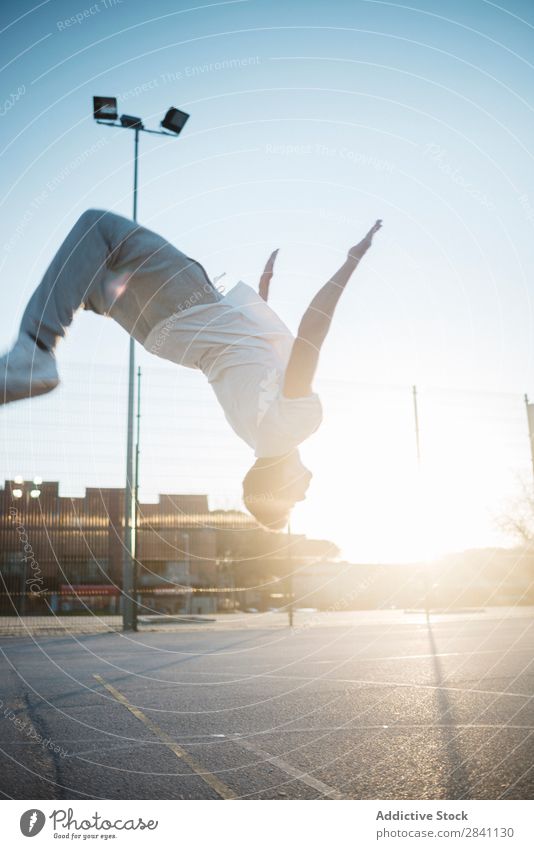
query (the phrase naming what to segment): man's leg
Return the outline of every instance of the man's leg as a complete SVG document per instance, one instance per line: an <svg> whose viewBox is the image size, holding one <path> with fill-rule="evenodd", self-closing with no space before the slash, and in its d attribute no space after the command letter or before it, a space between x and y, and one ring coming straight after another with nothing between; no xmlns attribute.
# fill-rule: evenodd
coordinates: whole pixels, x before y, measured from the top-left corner
<svg viewBox="0 0 534 849"><path fill-rule="evenodd" d="M20 333L28 335L49 350L53 350L59 338L63 337L76 311L84 302L92 288L97 286L106 270L106 261L110 250L103 229L98 226L99 216L104 215L96 210L88 210L78 220L61 245L43 277L41 282L28 303L21 322Z"/></svg>
<svg viewBox="0 0 534 849"><path fill-rule="evenodd" d="M59 338L63 337L77 310L83 305L99 314L108 314L115 306L122 324L132 312L130 332L143 320L138 313L147 296L147 287L153 297L177 271L187 276L188 259L160 236L124 217L100 210L87 210L79 219L62 244L27 306L21 322L21 333L27 334L49 350L53 350ZM117 307L120 298L121 308Z"/></svg>
<svg viewBox="0 0 534 849"><path fill-rule="evenodd" d="M0 404L46 393L56 387L59 381L55 359L53 352L58 339L64 336L75 312L104 269L108 249L102 234L93 226L98 217L93 210L83 214L60 247L24 312L17 341L12 350L0 359Z"/></svg>
<svg viewBox="0 0 534 849"><path fill-rule="evenodd" d="M142 345L152 329L161 321L173 314L194 305L213 303L222 298L211 282L202 266L196 261L188 257L158 234L122 217L109 214L99 219L98 226L104 228L105 237L111 247L107 262L107 269L97 285L93 285L85 304L86 308L108 315L116 321Z"/></svg>
<svg viewBox="0 0 534 849"><path fill-rule="evenodd" d="M18 343L13 350L0 361L0 376L4 388L0 403L49 391L58 383L52 351L72 321L75 312L82 304L99 314L109 314L141 343L158 320L172 314L175 300L185 293L202 289L202 302L216 301L220 298L199 264L188 258L158 235L121 216L98 210L89 210L82 215L61 246L28 304L22 319Z"/></svg>

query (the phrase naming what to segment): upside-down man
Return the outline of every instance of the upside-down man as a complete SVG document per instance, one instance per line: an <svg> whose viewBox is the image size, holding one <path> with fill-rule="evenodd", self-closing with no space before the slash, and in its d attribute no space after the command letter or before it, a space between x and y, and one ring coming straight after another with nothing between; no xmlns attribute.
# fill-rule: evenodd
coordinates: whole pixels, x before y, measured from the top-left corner
<svg viewBox="0 0 534 849"><path fill-rule="evenodd" d="M296 502L303 500L312 475L301 462L298 447L322 422L322 406L312 387L321 349L341 294L382 224L379 219L360 242L349 250L346 261L313 298L300 323L296 339L267 303L277 250L270 257L261 278L258 293L241 281L224 296L210 282L202 266L153 232L109 211L89 210L82 215L64 241L25 309L17 341L11 351L0 359L0 404L52 391L59 383L54 350L80 306L114 319L148 351L186 367L200 369L208 379L233 430L254 450L256 459L243 481L244 504L260 523L271 529L283 529Z"/></svg>

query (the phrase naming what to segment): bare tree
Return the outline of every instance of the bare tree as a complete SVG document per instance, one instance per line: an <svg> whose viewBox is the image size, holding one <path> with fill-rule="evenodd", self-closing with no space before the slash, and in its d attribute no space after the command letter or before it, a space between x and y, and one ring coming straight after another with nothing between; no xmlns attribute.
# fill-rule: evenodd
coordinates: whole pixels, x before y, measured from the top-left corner
<svg viewBox="0 0 534 849"><path fill-rule="evenodd" d="M501 514L497 518L496 523L500 530L521 544L525 545L534 541L534 490L531 482L520 478L518 495L506 503Z"/></svg>

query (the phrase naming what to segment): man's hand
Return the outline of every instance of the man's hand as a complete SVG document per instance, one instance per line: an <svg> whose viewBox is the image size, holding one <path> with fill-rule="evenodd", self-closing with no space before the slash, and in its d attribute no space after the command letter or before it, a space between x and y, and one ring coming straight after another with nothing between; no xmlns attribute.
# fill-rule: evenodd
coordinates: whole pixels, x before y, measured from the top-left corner
<svg viewBox="0 0 534 849"><path fill-rule="evenodd" d="M260 279L258 291L259 294L262 299L267 302L268 300L270 282L273 275L275 261L278 253L279 248L272 252L266 264Z"/></svg>
<svg viewBox="0 0 534 849"><path fill-rule="evenodd" d="M359 262L371 245L374 234L382 227L382 220L378 219L366 235L363 240L349 250L347 259Z"/></svg>

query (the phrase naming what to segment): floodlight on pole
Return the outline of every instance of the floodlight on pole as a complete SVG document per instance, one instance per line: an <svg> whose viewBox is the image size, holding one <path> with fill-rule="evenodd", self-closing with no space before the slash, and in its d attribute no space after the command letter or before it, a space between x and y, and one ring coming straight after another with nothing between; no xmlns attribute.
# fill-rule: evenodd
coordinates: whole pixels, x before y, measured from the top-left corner
<svg viewBox="0 0 534 849"><path fill-rule="evenodd" d="M120 116L120 123L122 127L127 128L143 130L144 126L141 118L124 114Z"/></svg>
<svg viewBox="0 0 534 849"><path fill-rule="evenodd" d="M189 117L187 113L177 109L175 107L171 107L167 112L164 118L161 122L161 126L176 135L180 134L185 124Z"/></svg>
<svg viewBox="0 0 534 849"><path fill-rule="evenodd" d="M93 99L93 117L97 120L116 121L118 118L117 103L117 99L113 97L101 97L95 96Z"/></svg>
<svg viewBox="0 0 534 849"><path fill-rule="evenodd" d="M135 579L137 506L136 479L134 451L135 381L135 340L130 336L129 351L127 431L126 463L124 552L123 565L123 630L137 630L137 608L135 599L136 583ZM141 118L136 116L124 115L119 116L117 98L96 96L93 99L93 117L98 124L134 131L133 219L137 221L139 133L143 132L153 134L178 137L189 117L186 113L171 106L161 122L162 130L149 129L145 127Z"/></svg>

